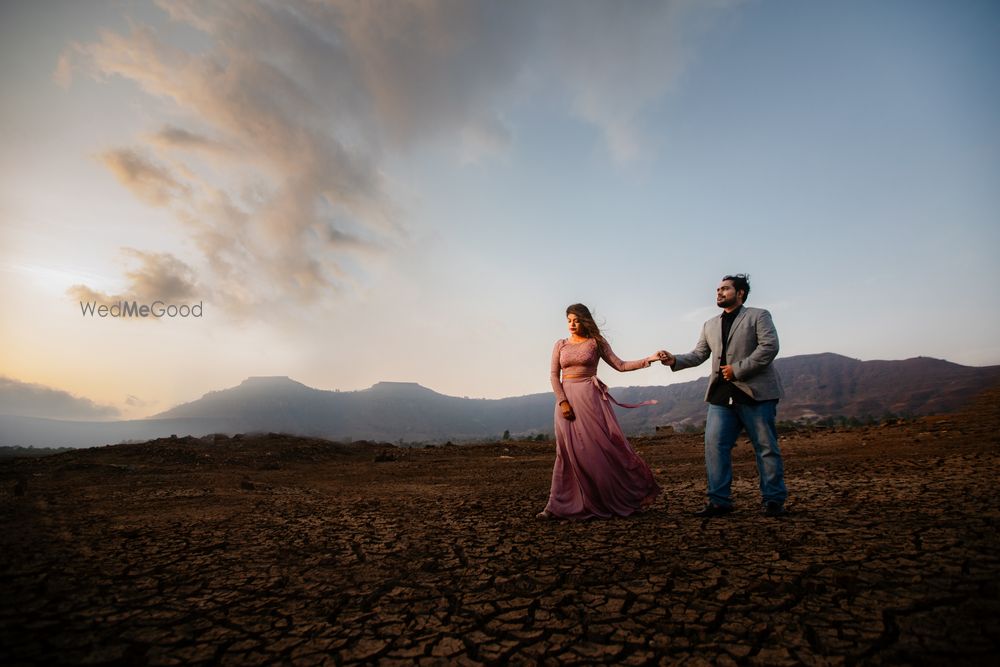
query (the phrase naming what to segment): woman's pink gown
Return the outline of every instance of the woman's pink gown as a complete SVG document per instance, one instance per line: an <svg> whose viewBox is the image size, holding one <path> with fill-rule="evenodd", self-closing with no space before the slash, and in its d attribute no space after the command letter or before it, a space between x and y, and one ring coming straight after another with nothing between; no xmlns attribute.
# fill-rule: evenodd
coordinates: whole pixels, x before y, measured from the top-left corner
<svg viewBox="0 0 1000 667"><path fill-rule="evenodd" d="M623 361L615 355L608 344L591 339L575 345L564 339L556 342L552 355L551 380L557 403L555 412L556 455L549 499L545 509L554 516L567 519L605 518L631 515L654 501L660 490L648 465L634 450L624 435L611 405L612 399L607 393L607 388L595 375L600 358L619 371L628 371L649 366L647 361ZM568 399L576 418L572 421L565 419L558 403Z"/></svg>

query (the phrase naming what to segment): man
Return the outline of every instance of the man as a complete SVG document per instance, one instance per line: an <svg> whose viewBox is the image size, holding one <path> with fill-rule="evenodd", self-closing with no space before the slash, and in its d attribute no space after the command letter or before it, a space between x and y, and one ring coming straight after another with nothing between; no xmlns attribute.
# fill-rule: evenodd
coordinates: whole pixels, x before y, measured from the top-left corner
<svg viewBox="0 0 1000 667"><path fill-rule="evenodd" d="M778 336L768 310L744 307L750 291L749 275L725 275L717 289L717 305L724 310L722 314L707 321L703 326L699 341L690 353L675 356L665 351L660 351L661 362L675 371L697 366L712 356L712 372L705 400L709 403L705 432L705 449L708 503L694 515L702 517L722 516L733 511L731 492L732 474L731 451L742 429L746 431L755 450L762 500L761 512L767 516L785 515L784 505L787 495L783 474L783 463L777 440L775 421L777 404L783 393L780 378L771 364L779 350Z"/></svg>

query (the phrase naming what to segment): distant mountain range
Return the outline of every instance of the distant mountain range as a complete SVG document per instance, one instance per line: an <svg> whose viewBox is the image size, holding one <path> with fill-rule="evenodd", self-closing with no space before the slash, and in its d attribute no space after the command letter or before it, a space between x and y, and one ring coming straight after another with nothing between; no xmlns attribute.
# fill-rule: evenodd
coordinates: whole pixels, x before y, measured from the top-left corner
<svg viewBox="0 0 1000 667"><path fill-rule="evenodd" d="M550 392L502 399L471 399L446 396L414 383L381 382L363 391L341 392L314 389L286 377L252 377L235 387L209 393L199 399L173 408L148 419L109 422L52 420L29 416L0 414L0 446L87 446L176 435L249 432L284 432L339 440L360 439L399 442L435 442L498 438L507 429L515 436L552 432L554 401ZM968 367L941 360L921 357L900 361L861 361L830 353L782 358L774 361L786 387L786 398L780 402L779 420L815 419L832 416L871 417L931 414L955 410L979 392L1000 383L1000 366ZM706 377L689 382L665 386L616 388L611 392L620 402L632 403L655 398L659 404L634 410L618 410L621 423L628 433L652 432L656 426L695 426L704 422ZM603 371L603 378L613 380L615 375Z"/></svg>

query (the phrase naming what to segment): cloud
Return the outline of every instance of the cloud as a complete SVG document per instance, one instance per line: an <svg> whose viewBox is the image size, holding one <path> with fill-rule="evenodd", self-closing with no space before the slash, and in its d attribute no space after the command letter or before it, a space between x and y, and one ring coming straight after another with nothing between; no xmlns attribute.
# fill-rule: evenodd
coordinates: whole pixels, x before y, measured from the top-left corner
<svg viewBox="0 0 1000 667"><path fill-rule="evenodd" d="M132 408L141 408L148 407L155 404L155 402L146 401L135 395L128 394L125 399L125 403Z"/></svg>
<svg viewBox="0 0 1000 667"><path fill-rule="evenodd" d="M501 121L495 118L489 118L478 124L471 124L464 128L461 133L462 146L461 159L463 163L475 164L504 154L512 140L511 133L508 127Z"/></svg>
<svg viewBox="0 0 1000 667"><path fill-rule="evenodd" d="M37 384L27 383L0 376L0 403L3 413L9 415L58 419L97 419L118 417L120 413L116 407L97 404L88 399L75 396L67 392Z"/></svg>
<svg viewBox="0 0 1000 667"><path fill-rule="evenodd" d="M136 138L137 146L115 148L103 154L104 165L139 199L172 212L193 240L200 256L191 262L229 308L238 311L283 300L314 304L356 286L373 258L396 252L407 243L405 212L398 210L384 172L387 157L438 140L454 146L456 160L477 163L505 153L517 139L504 117L539 95L559 95L570 113L595 126L615 161L628 162L644 154L643 113L667 94L684 68L688 29L732 3L688 0L620 6L597 2L473 2L454 0L277 3L258 1L157 0L167 17L201 32L208 46L195 51L168 42L150 26L134 23L124 32L104 31L95 43L70 45L57 67L58 79L69 82L71 72L83 71L100 80L121 76L160 104L160 128Z"/></svg>
<svg viewBox="0 0 1000 667"><path fill-rule="evenodd" d="M548 79L560 84L568 96L573 113L601 130L612 157L619 163L631 162L643 154L644 134L641 115L663 98L677 83L689 57L692 35L699 33L699 26L733 2L664 1L659 2L630 3L626 10L614 3L598 2L572 2L548 5L555 10L543 23L543 54L540 59Z"/></svg>
<svg viewBox="0 0 1000 667"><path fill-rule="evenodd" d="M60 56L52 76L54 81L62 88L68 88L72 83L74 63L74 55L71 49L66 49Z"/></svg>
<svg viewBox="0 0 1000 667"><path fill-rule="evenodd" d="M165 303L184 303L198 297L195 273L191 267L169 253L149 253L130 248L122 248L123 257L136 261L137 265L123 271L128 285L121 293L111 294L94 290L86 285L78 284L70 287L66 293L74 300L109 305L124 301L136 300L146 304L159 300Z"/></svg>
<svg viewBox="0 0 1000 667"><path fill-rule="evenodd" d="M157 132L147 136L148 143L161 148L173 148L204 151L212 153L225 153L231 150L225 143L209 138L188 130L171 125L166 125Z"/></svg>
<svg viewBox="0 0 1000 667"><path fill-rule="evenodd" d="M142 200L157 207L167 206L176 198L187 194L188 188L174 177L167 168L133 150L120 149L106 152L101 157L103 162L120 183Z"/></svg>
<svg viewBox="0 0 1000 667"><path fill-rule="evenodd" d="M194 273L188 265L168 253L147 253L132 249L124 249L127 255L139 260L140 266L125 273L130 285L130 293L153 299L160 299L166 301L182 300L195 296Z"/></svg>

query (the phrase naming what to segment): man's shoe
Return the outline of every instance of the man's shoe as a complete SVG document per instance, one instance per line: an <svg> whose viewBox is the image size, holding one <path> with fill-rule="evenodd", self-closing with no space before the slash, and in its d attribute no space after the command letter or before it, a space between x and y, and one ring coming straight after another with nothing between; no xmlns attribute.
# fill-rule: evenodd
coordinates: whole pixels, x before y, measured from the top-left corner
<svg viewBox="0 0 1000 667"><path fill-rule="evenodd" d="M785 510L783 503L776 501L765 501L762 506L761 513L767 517L779 517L787 514L787 510Z"/></svg>
<svg viewBox="0 0 1000 667"><path fill-rule="evenodd" d="M694 513L694 516L704 518L720 517L728 514L734 511L733 506L722 506L709 503L701 510Z"/></svg>

